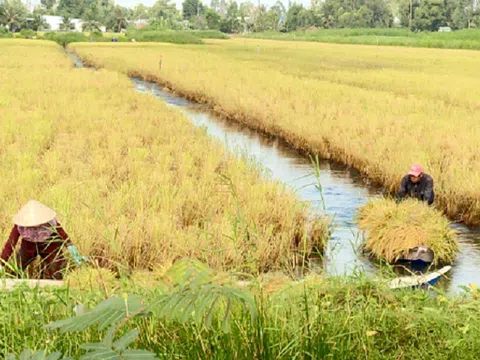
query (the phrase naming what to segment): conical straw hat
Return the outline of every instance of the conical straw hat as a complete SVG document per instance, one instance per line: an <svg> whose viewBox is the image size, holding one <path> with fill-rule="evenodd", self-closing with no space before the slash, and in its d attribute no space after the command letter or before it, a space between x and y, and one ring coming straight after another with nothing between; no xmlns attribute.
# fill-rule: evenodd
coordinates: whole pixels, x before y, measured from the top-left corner
<svg viewBox="0 0 480 360"><path fill-rule="evenodd" d="M31 200L24 206L20 210L13 218L14 224L18 226L31 227L41 225L49 222L55 219L56 215L55 211L54 211L43 204L35 200Z"/></svg>

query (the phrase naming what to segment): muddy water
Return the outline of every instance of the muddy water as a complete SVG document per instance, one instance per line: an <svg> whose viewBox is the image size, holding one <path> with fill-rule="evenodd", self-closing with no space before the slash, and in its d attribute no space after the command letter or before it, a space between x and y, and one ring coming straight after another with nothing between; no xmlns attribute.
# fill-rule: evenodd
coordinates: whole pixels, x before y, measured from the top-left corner
<svg viewBox="0 0 480 360"><path fill-rule="evenodd" d="M383 189L369 185L368 180L357 172L342 165L327 161L320 161L320 179L323 197L314 185L316 181L313 175L314 169L309 159L300 154L280 140L263 135L239 124L224 120L213 115L205 108L161 89L158 85L136 79L132 79L137 90L157 97L171 106L180 109L196 126L204 128L209 135L224 143L227 148L251 159L260 165L272 179L281 181L294 190L300 199L311 203L315 211L326 214L333 218L333 233L327 249L325 262L311 260L310 269L325 270L330 274L336 275L349 274L355 271L362 271L373 275L377 267L357 250L361 240L361 235L354 222L357 208L366 202L372 197L381 195ZM442 279L439 285L449 291L454 292L459 291L459 286L466 286L471 282L480 284L480 229L473 229L455 223L454 228L460 233L461 252L453 265L452 271L448 273L448 278ZM76 66L81 68L82 64L77 57L72 56Z"/></svg>

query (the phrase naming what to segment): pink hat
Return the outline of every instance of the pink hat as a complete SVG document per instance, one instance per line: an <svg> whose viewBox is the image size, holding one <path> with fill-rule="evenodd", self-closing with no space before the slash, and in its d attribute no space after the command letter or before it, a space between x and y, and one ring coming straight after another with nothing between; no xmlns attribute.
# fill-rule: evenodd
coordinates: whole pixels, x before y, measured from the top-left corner
<svg viewBox="0 0 480 360"><path fill-rule="evenodd" d="M424 169L421 165L417 164L413 164L415 165L412 165L408 174L409 175L411 175L417 177L422 174L424 173Z"/></svg>

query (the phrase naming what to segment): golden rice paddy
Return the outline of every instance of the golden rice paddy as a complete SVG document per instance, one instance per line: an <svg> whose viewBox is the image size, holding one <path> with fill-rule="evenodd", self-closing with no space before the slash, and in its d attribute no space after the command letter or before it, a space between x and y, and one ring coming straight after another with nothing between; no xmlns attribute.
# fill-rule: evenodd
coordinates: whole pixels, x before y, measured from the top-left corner
<svg viewBox="0 0 480 360"><path fill-rule="evenodd" d="M451 217L471 224L480 223L480 129L477 125L480 119L480 53L471 51L382 47L274 41L250 39L233 39L228 41L211 41L205 46L186 46L159 44L76 44L72 46L81 57L94 66L116 70L163 84L186 96L208 104L218 112L266 132L280 136L298 148L330 157L353 166L392 191L396 191L401 179L412 163L422 163L435 180L437 207Z"/></svg>
<svg viewBox="0 0 480 360"><path fill-rule="evenodd" d="M234 270L258 272L281 268L293 263L297 243L304 242L307 249L316 245L322 247L325 236L326 222L320 219L313 222L316 238L307 238L307 215L310 210L282 185L265 179L257 167L227 152L220 143L212 141L201 129L197 129L180 113L171 109L153 97L137 93L126 76L117 72L76 69L60 47L51 42L16 40L0 41L0 109L2 130L0 134L0 165L2 169L0 192L3 204L0 210L0 237L6 240L12 225L11 218L30 198L42 201L57 211L59 220L81 252L100 266L116 271L136 269L153 270L168 266L182 258L195 258L218 270Z"/></svg>

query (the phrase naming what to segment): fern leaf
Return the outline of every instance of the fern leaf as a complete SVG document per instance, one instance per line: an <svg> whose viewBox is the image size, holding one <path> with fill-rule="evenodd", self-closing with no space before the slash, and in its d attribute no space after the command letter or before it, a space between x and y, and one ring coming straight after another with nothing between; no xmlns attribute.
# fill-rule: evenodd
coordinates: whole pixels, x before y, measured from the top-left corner
<svg viewBox="0 0 480 360"><path fill-rule="evenodd" d="M103 351L112 350L111 347L108 346L103 343L89 343L85 344L82 344L80 347L81 349L89 351Z"/></svg>
<svg viewBox="0 0 480 360"><path fill-rule="evenodd" d="M139 331L138 329L134 329L126 334L116 341L114 342L113 347L115 350L119 351L123 351L127 349L138 337L139 335Z"/></svg>
<svg viewBox="0 0 480 360"><path fill-rule="evenodd" d="M100 331L110 326L117 324L125 319L130 315L139 315L146 309L142 299L134 295L129 295L126 299L119 297L113 297L104 301L91 310L81 315L54 322L45 326L47 329L60 329L61 333L82 331L98 323Z"/></svg>
<svg viewBox="0 0 480 360"><path fill-rule="evenodd" d="M99 350L92 352L91 352L80 357L80 360L120 360L122 359L120 355L116 352L110 349L106 349L108 350Z"/></svg>
<svg viewBox="0 0 480 360"><path fill-rule="evenodd" d="M145 350L126 350L123 354L123 359L128 360L151 360L158 359L156 355L156 354L150 352Z"/></svg>
<svg viewBox="0 0 480 360"><path fill-rule="evenodd" d="M31 360L32 356L32 351L28 349L25 349L20 355L20 360Z"/></svg>

